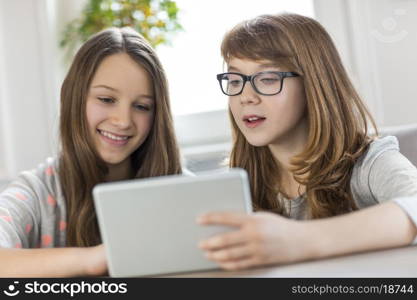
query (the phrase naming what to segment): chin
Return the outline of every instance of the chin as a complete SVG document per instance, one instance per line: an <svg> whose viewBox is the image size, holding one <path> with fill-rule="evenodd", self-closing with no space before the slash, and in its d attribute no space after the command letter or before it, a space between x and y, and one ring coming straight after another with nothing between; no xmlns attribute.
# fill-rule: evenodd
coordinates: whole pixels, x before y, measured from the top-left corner
<svg viewBox="0 0 417 300"><path fill-rule="evenodd" d="M269 140L259 139L250 138L246 138L246 140L251 146L258 147L268 146L270 143L270 141Z"/></svg>
<svg viewBox="0 0 417 300"><path fill-rule="evenodd" d="M126 158L127 157L108 157L102 156L103 161L107 164L110 165L117 165L123 162Z"/></svg>
<svg viewBox="0 0 417 300"><path fill-rule="evenodd" d="M124 161L122 160L104 160L107 165L112 165L114 166L119 164Z"/></svg>

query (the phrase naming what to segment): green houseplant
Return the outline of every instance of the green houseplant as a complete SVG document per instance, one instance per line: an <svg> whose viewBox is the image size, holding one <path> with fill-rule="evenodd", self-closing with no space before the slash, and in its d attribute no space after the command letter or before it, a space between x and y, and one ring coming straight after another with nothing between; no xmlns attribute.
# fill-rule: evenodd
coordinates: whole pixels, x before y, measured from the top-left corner
<svg viewBox="0 0 417 300"><path fill-rule="evenodd" d="M72 57L76 48L93 34L107 27L119 27L130 26L142 34L150 43L154 47L163 44L169 43L172 34L182 29L177 16L179 10L175 2L170 0L88 0L82 12L80 17L67 24L60 42L60 47L65 49L67 58Z"/></svg>

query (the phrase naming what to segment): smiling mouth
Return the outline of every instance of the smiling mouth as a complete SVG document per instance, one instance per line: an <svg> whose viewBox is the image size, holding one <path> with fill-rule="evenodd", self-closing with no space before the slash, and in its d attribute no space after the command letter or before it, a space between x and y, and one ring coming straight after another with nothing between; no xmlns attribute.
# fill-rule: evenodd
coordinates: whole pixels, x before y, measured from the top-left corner
<svg viewBox="0 0 417 300"><path fill-rule="evenodd" d="M110 132L98 129L97 128L97 132L101 135L115 141L125 141L131 138L133 136L121 135L117 135L113 133L110 133Z"/></svg>

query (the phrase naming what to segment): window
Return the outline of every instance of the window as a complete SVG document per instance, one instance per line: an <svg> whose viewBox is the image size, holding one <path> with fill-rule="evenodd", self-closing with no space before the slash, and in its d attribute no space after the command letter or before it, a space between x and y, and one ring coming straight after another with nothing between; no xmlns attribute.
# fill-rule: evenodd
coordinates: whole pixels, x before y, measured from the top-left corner
<svg viewBox="0 0 417 300"><path fill-rule="evenodd" d="M176 0L177 4L180 9L180 22L185 30L175 35L170 46L160 46L157 50L168 77L170 88L173 113L178 115L217 110L226 108L225 96L220 92L215 75L223 71L223 62L220 55L220 44L225 32L239 22L265 13L293 12L312 17L314 16L313 0L272 0L236 1L212 0L208 2L200 2L185 0Z"/></svg>

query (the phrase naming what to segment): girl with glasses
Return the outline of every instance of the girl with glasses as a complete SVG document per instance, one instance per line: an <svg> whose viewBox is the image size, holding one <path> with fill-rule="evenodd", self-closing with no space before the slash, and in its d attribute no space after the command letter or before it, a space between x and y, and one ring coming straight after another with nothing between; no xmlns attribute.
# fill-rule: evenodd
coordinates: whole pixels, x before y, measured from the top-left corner
<svg viewBox="0 0 417 300"><path fill-rule="evenodd" d="M322 26L313 19L294 14L260 16L237 25L224 37L221 48L228 72L217 75L222 92L229 96L229 110L234 141L229 166L244 168L250 177L254 214L248 215L233 213L209 213L198 217L198 223L205 225L225 225L235 227L233 231L201 241L200 246L208 258L216 262L223 268L233 270L269 264L286 263L369 250L401 246L417 242L417 170L399 151L397 138L390 136L379 139L375 123L350 81L331 38Z"/></svg>
<svg viewBox="0 0 417 300"><path fill-rule="evenodd" d="M99 231L92 196L92 189L97 183L181 173L179 154L174 133L165 73L154 51L145 39L131 28L111 28L94 35L79 50L62 85L61 94L60 129L61 148L58 157L49 159L36 169L24 172L0 194L0 248L0 275L9 277L22 276L30 277L81 276L106 274L107 265Z"/></svg>

